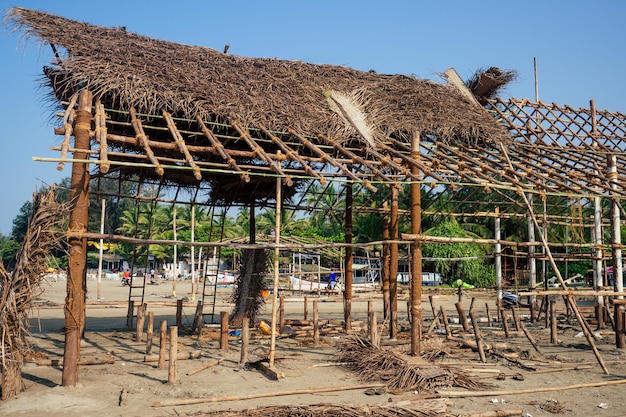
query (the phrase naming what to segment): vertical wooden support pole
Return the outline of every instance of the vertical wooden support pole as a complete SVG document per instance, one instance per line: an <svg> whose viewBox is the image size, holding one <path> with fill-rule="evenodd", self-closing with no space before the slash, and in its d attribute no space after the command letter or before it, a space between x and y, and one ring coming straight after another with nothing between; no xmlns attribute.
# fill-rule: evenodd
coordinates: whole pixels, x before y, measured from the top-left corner
<svg viewBox="0 0 626 417"><path fill-rule="evenodd" d="M177 326L170 326L170 345L169 356L168 379L168 384L172 385L176 383L176 373L178 350L178 330Z"/></svg>
<svg viewBox="0 0 626 417"><path fill-rule="evenodd" d="M382 279L383 307L383 320L387 321L389 319L390 305L390 243L383 243L382 254ZM388 241L390 237L389 222L388 202L384 200L383 205L382 230L382 238L384 242Z"/></svg>
<svg viewBox="0 0 626 417"><path fill-rule="evenodd" d="M485 303L486 314L487 318L488 325L491 326L492 322L490 314L490 310L489 305L488 303Z"/></svg>
<svg viewBox="0 0 626 417"><path fill-rule="evenodd" d="M135 340L138 342L142 341L145 322L145 313L147 308L147 304L142 304L144 305L139 306L137 312L136 332L136 336Z"/></svg>
<svg viewBox="0 0 626 417"><path fill-rule="evenodd" d="M228 350L228 335L229 331L228 316L228 312L224 311L220 311L220 349L224 350Z"/></svg>
<svg viewBox="0 0 626 417"><path fill-rule="evenodd" d="M70 183L70 196L71 208L68 228L69 234L68 242L69 246L67 290L65 304L65 331L64 362L62 374L62 386L75 386L78 382L78 365L80 358L80 341L85 321L86 267L86 257L87 239L81 236L83 232L87 231L89 198L89 186L90 176L88 164L81 162L73 162ZM92 95L86 88L79 93L78 106L73 129L74 133L74 159L81 160L89 160L91 120Z"/></svg>
<svg viewBox="0 0 626 417"><path fill-rule="evenodd" d="M422 314L421 302L422 292L422 252L421 245L418 240L414 240L411 244L411 258L410 305L411 341L411 355L415 356L419 356L421 352ZM414 178L411 183L411 232L418 237L421 233L421 186ZM420 160L420 132L414 132L412 136L411 153L412 160ZM411 172L414 177L419 177L421 173L416 165L411 165ZM433 320L437 320L436 315Z"/></svg>
<svg viewBox="0 0 626 417"><path fill-rule="evenodd" d="M352 247L346 245L345 252L345 262L344 315L344 328L347 332L352 329L351 323L352 317L351 310L353 275L353 254ZM345 199L345 243L351 244L353 236L352 231L353 223L353 190L352 183L348 182L345 187L346 194Z"/></svg>
<svg viewBox="0 0 626 417"><path fill-rule="evenodd" d="M183 302L182 298L177 300L176 311L176 325L178 328L182 327L182 316Z"/></svg>
<svg viewBox="0 0 626 417"><path fill-rule="evenodd" d="M475 297L472 297L470 302L470 306L468 311L471 312L472 312L474 307L475 301Z"/></svg>
<svg viewBox="0 0 626 417"><path fill-rule="evenodd" d="M553 299L549 299L548 303L549 303L550 328L550 343L554 344L558 343L557 332L557 324L556 304Z"/></svg>
<svg viewBox="0 0 626 417"><path fill-rule="evenodd" d="M278 330L276 330L280 333L284 327L285 319L285 312L284 297L280 296L279 299L279 319L278 324L279 322Z"/></svg>
<svg viewBox="0 0 626 417"><path fill-rule="evenodd" d="M167 348L166 343L167 345L167 321L163 319L160 323L159 334L159 356L157 369L165 369L165 364Z"/></svg>
<svg viewBox="0 0 626 417"><path fill-rule="evenodd" d="M499 209L497 206L494 211L496 215L494 221L494 237L496 241L494 249L495 255L495 262L496 284L496 304L500 307L502 300L502 289L503 285L501 244L499 242L501 238L501 223Z"/></svg>
<svg viewBox="0 0 626 417"><path fill-rule="evenodd" d="M616 344L616 348L623 348L626 340L625 329L626 325L624 321L624 306L620 303L615 303L614 306L614 316Z"/></svg>
<svg viewBox="0 0 626 417"><path fill-rule="evenodd" d="M151 310L148 314L147 334L146 345L146 354L150 354L153 344L154 322L154 312L152 311Z"/></svg>
<svg viewBox="0 0 626 417"><path fill-rule="evenodd" d="M442 318L442 319L446 333L446 336L449 337L452 335L448 320L447 315L443 306L440 306L440 311Z"/></svg>
<svg viewBox="0 0 626 417"><path fill-rule="evenodd" d="M391 208L390 231L391 239L395 242L390 244L390 304L389 327L389 336L391 340L396 339L397 335L397 320L398 316L397 293L398 256L398 245L397 241L399 237L398 208L398 188L395 184L391 186Z"/></svg>
<svg viewBox="0 0 626 417"><path fill-rule="evenodd" d="M242 342L241 346L240 363L241 365L245 365L247 363L248 353L250 329L249 328L250 324L250 320L247 316L243 318L241 338Z"/></svg>
<svg viewBox="0 0 626 417"><path fill-rule="evenodd" d="M134 316L134 300L130 300L128 305L127 318L127 325L128 329L132 329L133 328Z"/></svg>
<svg viewBox="0 0 626 417"><path fill-rule="evenodd" d="M308 318L308 297L306 296L304 296L304 320L307 320Z"/></svg>
<svg viewBox="0 0 626 417"><path fill-rule="evenodd" d="M468 321L461 302L458 302L454 304L456 308L458 313L459 321L463 328L466 332L470 330Z"/></svg>
<svg viewBox="0 0 626 417"><path fill-rule="evenodd" d="M280 251L279 247L281 236L281 223L282 201L282 186L281 177L276 177L276 203L275 226L275 235L274 264L273 288L272 301L272 310L271 333L270 349L269 354L269 364L270 368L274 366L276 342L277 314L278 306L279 277L280 258Z"/></svg>
<svg viewBox="0 0 626 417"><path fill-rule="evenodd" d="M469 314L472 324L479 354L480 359L484 364L487 360L484 349L483 342L478 325L474 312L470 310Z"/></svg>
<svg viewBox="0 0 626 417"><path fill-rule="evenodd" d="M316 300L313 300L313 334L314 344L317 345L319 344L320 333L319 324L319 316L318 303L318 299L314 299Z"/></svg>

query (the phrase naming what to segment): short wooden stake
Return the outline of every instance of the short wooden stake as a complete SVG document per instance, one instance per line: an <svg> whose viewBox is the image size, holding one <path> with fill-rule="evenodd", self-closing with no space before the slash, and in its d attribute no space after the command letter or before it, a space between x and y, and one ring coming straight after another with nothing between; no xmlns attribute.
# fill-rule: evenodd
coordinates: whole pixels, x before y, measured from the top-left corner
<svg viewBox="0 0 626 417"><path fill-rule="evenodd" d="M540 348L535 340L526 327L523 322L519 321L521 322L519 324L521 329L533 347L538 353L542 353L541 349Z"/></svg>
<svg viewBox="0 0 626 417"><path fill-rule="evenodd" d="M504 308L500 308L499 311L503 328L505 335L505 337L509 338L510 337L510 333L508 325L508 318Z"/></svg>
<svg viewBox="0 0 626 417"><path fill-rule="evenodd" d="M489 324L490 327L492 323L492 322L491 318L490 313L489 303L485 303L486 312L487 320Z"/></svg>
<svg viewBox="0 0 626 417"><path fill-rule="evenodd" d="M133 326L134 318L134 300L130 300L129 302L127 316L127 328L132 330Z"/></svg>
<svg viewBox="0 0 626 417"><path fill-rule="evenodd" d="M306 320L308 320L308 296L304 296L304 315L303 319Z"/></svg>
<svg viewBox="0 0 626 417"><path fill-rule="evenodd" d="M147 308L147 304L143 304L142 306L138 307L137 315L136 330L136 336L135 341L140 342L141 341L143 337L143 333L145 322L145 313Z"/></svg>
<svg viewBox="0 0 626 417"><path fill-rule="evenodd" d="M320 333L319 324L319 320L318 299L314 299L316 300L313 300L313 328L314 344L317 345L319 344Z"/></svg>
<svg viewBox="0 0 626 417"><path fill-rule="evenodd" d="M557 332L557 323L556 304L554 300L551 299L547 302L549 303L550 319L550 343L554 344L558 343Z"/></svg>
<svg viewBox="0 0 626 417"><path fill-rule="evenodd" d="M183 300L178 298L177 302L176 311L176 325L178 328L182 328L182 316L183 304Z"/></svg>
<svg viewBox="0 0 626 417"><path fill-rule="evenodd" d="M462 303L460 302L455 303L459 318L459 322L463 327L464 331L468 331L470 330L466 315L464 311L463 310Z"/></svg>
<svg viewBox="0 0 626 417"><path fill-rule="evenodd" d="M157 369L165 369L166 354L167 332L167 321L163 320L160 324L159 333L159 357Z"/></svg>
<svg viewBox="0 0 626 417"><path fill-rule="evenodd" d="M247 361L248 356L249 336L250 332L249 331L250 320L248 316L243 318L241 337L242 342L241 347L240 364L245 365Z"/></svg>
<svg viewBox="0 0 626 417"><path fill-rule="evenodd" d="M148 314L147 334L146 343L146 354L150 354L153 344L154 321L154 312L150 311Z"/></svg>
<svg viewBox="0 0 626 417"><path fill-rule="evenodd" d="M469 310L469 312L472 312L474 307L475 301L475 297L472 297L471 300Z"/></svg>
<svg viewBox="0 0 626 417"><path fill-rule="evenodd" d="M279 297L279 326L277 330L279 334L280 333L281 333L284 326L285 320L285 312L284 297L280 296Z"/></svg>
<svg viewBox="0 0 626 417"><path fill-rule="evenodd" d="M224 350L228 350L228 335L229 329L228 316L228 312L222 311L220 314L220 349Z"/></svg>
<svg viewBox="0 0 626 417"><path fill-rule="evenodd" d="M484 349L482 338L480 332L474 312L471 309L469 313L473 328L476 342L480 358L483 363L487 363L487 360Z"/></svg>
<svg viewBox="0 0 626 417"><path fill-rule="evenodd" d="M433 316L433 322L438 329L440 328L439 318L439 314L438 314L434 305L433 299L433 295L429 295L429 301L431 308L431 309Z"/></svg>
<svg viewBox="0 0 626 417"><path fill-rule="evenodd" d="M202 300L198 300L195 312L194 317L192 332L193 334L197 334L199 335L201 334L201 330L203 326L203 305Z"/></svg>
<svg viewBox="0 0 626 417"><path fill-rule="evenodd" d="M445 328L447 338L451 336L451 330L449 325L447 316L445 310L443 306L440 306L440 311L442 318L443 323Z"/></svg>
<svg viewBox="0 0 626 417"><path fill-rule="evenodd" d="M516 307L512 307L511 309L513 318L513 322L515 327L515 330L518 331L520 330L520 320L518 310Z"/></svg>
<svg viewBox="0 0 626 417"><path fill-rule="evenodd" d="M376 316L376 312L373 310L368 313L368 322L370 342L371 342L373 346L379 346L377 322Z"/></svg>
<svg viewBox="0 0 626 417"><path fill-rule="evenodd" d="M177 343L178 335L178 330L177 326L170 326L170 348L169 357L168 380L168 384L172 385L176 383L176 371L178 351L178 341Z"/></svg>

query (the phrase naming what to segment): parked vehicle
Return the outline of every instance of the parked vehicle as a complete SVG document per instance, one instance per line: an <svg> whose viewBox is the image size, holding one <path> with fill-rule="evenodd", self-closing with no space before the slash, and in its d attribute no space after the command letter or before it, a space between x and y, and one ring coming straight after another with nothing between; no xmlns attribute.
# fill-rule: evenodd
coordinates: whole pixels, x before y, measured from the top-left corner
<svg viewBox="0 0 626 417"><path fill-rule="evenodd" d="M503 305L505 308L509 309L515 307L521 307L526 308L530 307L530 303L524 303L521 301L521 297L516 294L509 292L504 292L502 297Z"/></svg>

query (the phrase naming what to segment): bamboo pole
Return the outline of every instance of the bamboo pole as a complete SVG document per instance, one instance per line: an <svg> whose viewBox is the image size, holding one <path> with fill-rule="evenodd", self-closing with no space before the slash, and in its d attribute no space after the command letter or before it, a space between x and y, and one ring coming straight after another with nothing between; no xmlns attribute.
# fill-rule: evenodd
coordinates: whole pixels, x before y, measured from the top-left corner
<svg viewBox="0 0 626 417"><path fill-rule="evenodd" d="M390 297L389 332L389 338L393 340L397 338L397 321L398 317L397 290L398 258L399 255L397 243L391 243L390 250L390 274L389 278L390 282ZM392 240L398 239L399 230L398 213L398 189L395 184L391 186L391 207L390 232Z"/></svg>
<svg viewBox="0 0 626 417"><path fill-rule="evenodd" d="M230 401L235 401L262 398L293 395L314 394L318 393L342 391L355 390L361 390L371 388L378 388L386 386L381 383L375 383L373 384L367 384L347 386L322 387L318 388L272 392L222 397L200 398L175 400L155 402L151 403L153 407L160 407L184 405L189 405L207 403L214 403Z"/></svg>
<svg viewBox="0 0 626 417"><path fill-rule="evenodd" d="M410 304L409 313L411 324L411 355L415 356L419 356L421 352L421 347L422 321L423 320L421 303L422 293L422 250L421 245L417 239L411 243L411 269L410 292ZM411 199L411 233L421 235L421 183L414 181L410 185ZM413 132L411 144L411 159L418 162L420 158L420 132ZM410 173L416 178L420 176L420 171L416 165L412 163ZM434 319L436 322L437 318L435 315Z"/></svg>
<svg viewBox="0 0 626 417"><path fill-rule="evenodd" d="M228 342L229 330L228 316L228 312L224 311L220 311L220 341L219 345L221 350L227 350L229 346ZM271 326L274 327L274 325Z"/></svg>
<svg viewBox="0 0 626 417"><path fill-rule="evenodd" d="M353 254L352 247L345 247L345 266L344 289L343 297L344 303L344 329L347 331L351 330L352 310L351 312L353 291L352 287L353 281ZM345 199L345 244L352 244L353 210L353 191L351 183L347 183L345 189L346 194Z"/></svg>
<svg viewBox="0 0 626 417"><path fill-rule="evenodd" d="M577 384L562 386L558 386L540 387L516 390L508 390L464 391L453 391L441 390L439 393L449 398L476 397L497 397L507 395L516 395L543 392L552 392L576 389L607 386L624 384L626 383L626 379L617 379L619 380L604 381L589 383Z"/></svg>
<svg viewBox="0 0 626 417"><path fill-rule="evenodd" d="M382 248L382 271L381 271L383 306L383 321L388 320L390 308L390 243L383 243ZM387 213L388 207L388 201L383 201L382 228L382 237L384 242L390 240L389 219L389 214Z"/></svg>
<svg viewBox="0 0 626 417"><path fill-rule="evenodd" d="M320 337L319 320L319 316L318 299L314 299L316 300L313 300L313 333L314 345L318 346Z"/></svg>
<svg viewBox="0 0 626 417"><path fill-rule="evenodd" d="M276 331L278 303L279 277L280 257L280 251L278 247L280 243L281 230L282 192L282 188L281 177L276 177L276 200L275 227L275 244L277 245L274 251L274 266L273 283L272 306L271 338L269 356L269 366L271 369L274 365L276 344Z"/></svg>
<svg viewBox="0 0 626 417"><path fill-rule="evenodd" d="M215 366L219 364L223 361L223 358L219 359L213 359L204 364L197 367L187 372L187 376L190 376L198 373L211 367Z"/></svg>

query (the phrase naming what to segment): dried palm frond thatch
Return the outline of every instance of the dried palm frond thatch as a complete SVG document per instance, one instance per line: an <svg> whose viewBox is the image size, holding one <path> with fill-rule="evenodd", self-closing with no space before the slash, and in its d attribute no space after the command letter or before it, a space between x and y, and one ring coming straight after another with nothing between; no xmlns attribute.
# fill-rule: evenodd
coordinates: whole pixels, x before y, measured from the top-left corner
<svg viewBox="0 0 626 417"><path fill-rule="evenodd" d="M517 71L505 70L495 67L490 67L486 69L479 69L467 80L465 82L466 87L471 91L480 103L484 105L488 99L496 98L505 87L517 78Z"/></svg>
<svg viewBox="0 0 626 417"><path fill-rule="evenodd" d="M260 307L264 304L262 293L264 283L263 281L268 265L269 259L267 251L262 249L248 249L243 252L241 260L241 268L240 273L236 280L232 297L235 307L230 319L230 326L240 328L243 324L244 317L248 317L253 324Z"/></svg>
<svg viewBox="0 0 626 417"><path fill-rule="evenodd" d="M25 389L21 373L24 355L27 351L28 319L33 300L42 292L41 284L47 267L47 260L51 250L59 246L63 236L58 226L67 218L67 206L56 202L54 188L34 195L32 211L24 240L18 253L14 271L8 273L0 261L0 322L2 347L1 366L1 396L3 400L14 396Z"/></svg>
<svg viewBox="0 0 626 417"><path fill-rule="evenodd" d="M255 417L267 416L280 417L324 417L328 416L339 417L398 417L402 416L425 417L449 417L453 415L439 410L430 410L423 404L419 404L406 406L390 405L386 406L374 405L361 406L351 405L317 404L312 405L288 406L269 406L243 410L231 411L233 410L216 411L194 415L194 417L207 417L211 416L230 417L238 416Z"/></svg>
<svg viewBox="0 0 626 417"><path fill-rule="evenodd" d="M372 382L379 381L385 383L388 390L392 392L404 392L408 391L431 392L439 388L456 386L474 390L489 388L489 385L473 379L455 368L433 364L426 361L422 363L410 364L391 350L379 348L355 335L341 345L338 360L344 363L364 381Z"/></svg>
<svg viewBox="0 0 626 417"><path fill-rule="evenodd" d="M280 132L288 128L311 134L321 133L329 137L346 136L346 118L329 104L326 92L333 91L333 97L361 96L367 99L360 101L359 111L383 136L405 136L416 130L446 140L457 138L503 139L506 135L489 115L463 97L455 87L405 75L391 75L360 71L341 66L311 64L300 61L242 57L203 47L186 45L149 38L128 31L124 28L107 28L76 21L39 11L15 7L7 15L6 22L29 37L33 37L52 45L58 53L44 73L56 100L66 100L85 85L108 106L127 110L133 107L141 114L159 114L164 110L188 119L201 118L221 122L237 122L244 126L263 126ZM363 135L350 117L348 134Z"/></svg>

